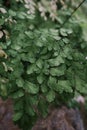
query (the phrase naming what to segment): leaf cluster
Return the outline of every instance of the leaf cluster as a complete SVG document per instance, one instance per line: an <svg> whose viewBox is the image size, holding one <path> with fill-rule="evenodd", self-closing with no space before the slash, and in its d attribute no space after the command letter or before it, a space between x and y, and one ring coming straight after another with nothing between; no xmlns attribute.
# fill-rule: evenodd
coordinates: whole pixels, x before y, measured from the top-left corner
<svg viewBox="0 0 87 130"><path fill-rule="evenodd" d="M36 11L35 15L28 15L22 3L20 9L18 9L18 5L14 3L10 9L7 9L7 13L0 15L1 20L0 23L1 28L0 28L4 35L1 39L0 45L8 57L5 60L1 55L1 50L0 53L0 62L3 64L0 64L0 90L1 88L0 95L3 97L9 96L13 99L14 103L14 107L15 113L13 119L15 121L25 130L31 128L38 116L46 116L50 105L60 104L66 103L73 98L75 93L78 92L86 96L87 83L86 78L87 68L86 70L87 63L85 59L86 56L83 50L87 47L87 43L83 40L82 35L82 30L75 18L70 21L64 27L60 27L69 14L67 14L67 10L60 10L59 13L58 19L53 22L49 19L45 21L39 16L39 12Z"/></svg>

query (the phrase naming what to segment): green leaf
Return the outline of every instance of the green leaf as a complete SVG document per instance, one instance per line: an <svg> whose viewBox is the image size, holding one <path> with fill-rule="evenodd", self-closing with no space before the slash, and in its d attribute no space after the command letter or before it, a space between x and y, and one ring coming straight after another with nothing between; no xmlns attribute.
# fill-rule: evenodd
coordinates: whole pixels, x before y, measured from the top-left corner
<svg viewBox="0 0 87 130"><path fill-rule="evenodd" d="M26 14L23 12L18 12L17 15L17 17L21 19L25 19Z"/></svg>
<svg viewBox="0 0 87 130"><path fill-rule="evenodd" d="M64 57L67 57L67 59L72 59L72 52L73 54L72 49L69 45L66 45L64 48L63 54L64 52Z"/></svg>
<svg viewBox="0 0 87 130"><path fill-rule="evenodd" d="M68 44L69 43L69 39L68 38L64 38L62 39L64 43Z"/></svg>
<svg viewBox="0 0 87 130"><path fill-rule="evenodd" d="M58 36L53 36L54 39L58 41L62 38Z"/></svg>
<svg viewBox="0 0 87 130"><path fill-rule="evenodd" d="M17 51L11 49L8 51L9 53L12 57L16 57L17 55Z"/></svg>
<svg viewBox="0 0 87 130"><path fill-rule="evenodd" d="M43 49L40 54L42 54L42 55L47 53L47 48L43 48Z"/></svg>
<svg viewBox="0 0 87 130"><path fill-rule="evenodd" d="M48 80L48 83L47 83L50 88L53 89L55 88L53 87L55 87L57 83L57 79L55 77L51 77L51 75Z"/></svg>
<svg viewBox="0 0 87 130"><path fill-rule="evenodd" d="M73 33L72 29L67 29L67 34L72 34Z"/></svg>
<svg viewBox="0 0 87 130"><path fill-rule="evenodd" d="M28 101L32 107L32 105L37 105L38 103L38 95L32 95L34 96L30 95L32 96L28 95L30 96L26 96L26 102L28 99Z"/></svg>
<svg viewBox="0 0 87 130"><path fill-rule="evenodd" d="M18 112L14 114L13 117L13 121L17 121L20 120L23 114L22 112Z"/></svg>
<svg viewBox="0 0 87 130"><path fill-rule="evenodd" d="M11 44L11 48L17 51L21 49L21 46L20 46L16 44L12 45Z"/></svg>
<svg viewBox="0 0 87 130"><path fill-rule="evenodd" d="M42 98L40 98L38 105L38 109L42 116L45 117L47 116L48 110L48 103Z"/></svg>
<svg viewBox="0 0 87 130"><path fill-rule="evenodd" d="M55 97L55 92L51 90L51 91L48 92L46 98L48 102L50 102L54 101Z"/></svg>
<svg viewBox="0 0 87 130"><path fill-rule="evenodd" d="M25 88L26 92L33 94L37 94L39 91L39 86L36 85L28 81L25 81Z"/></svg>
<svg viewBox="0 0 87 130"><path fill-rule="evenodd" d="M39 84L43 84L41 83L43 82L45 77L41 74L38 76L37 75L37 80Z"/></svg>
<svg viewBox="0 0 87 130"><path fill-rule="evenodd" d="M49 31L50 31L52 35L58 35L58 30L53 28L49 29Z"/></svg>
<svg viewBox="0 0 87 130"><path fill-rule="evenodd" d="M32 74L33 73L36 66L33 64L29 66L28 66L27 70L27 74Z"/></svg>
<svg viewBox="0 0 87 130"><path fill-rule="evenodd" d="M42 41L38 41L37 43L36 41L36 45L39 47L42 47L44 45Z"/></svg>
<svg viewBox="0 0 87 130"><path fill-rule="evenodd" d="M36 61L36 65L41 69L43 66L43 61L40 59Z"/></svg>
<svg viewBox="0 0 87 130"><path fill-rule="evenodd" d="M27 55L24 53L22 53L21 56L22 60L25 61L32 63L35 63L36 59L35 58L32 54L33 53L28 53Z"/></svg>
<svg viewBox="0 0 87 130"><path fill-rule="evenodd" d="M35 114L35 113L32 107L28 104L27 104L25 109L26 113L30 116L34 116Z"/></svg>
<svg viewBox="0 0 87 130"><path fill-rule="evenodd" d="M12 10L9 10L9 15L14 16L16 16L16 12Z"/></svg>
<svg viewBox="0 0 87 130"><path fill-rule="evenodd" d="M24 94L23 90L19 90L11 94L11 97L14 99L19 98L24 96Z"/></svg>
<svg viewBox="0 0 87 130"><path fill-rule="evenodd" d="M60 30L60 34L63 36L67 36L67 34L66 29L62 28Z"/></svg>
<svg viewBox="0 0 87 130"><path fill-rule="evenodd" d="M64 59L60 56L57 57L53 59L48 60L50 66L58 66L62 63L64 63Z"/></svg>
<svg viewBox="0 0 87 130"><path fill-rule="evenodd" d="M87 94L87 90L86 92L87 88L87 83L83 80L79 78L81 77L76 77L76 89L78 93L78 91L83 94Z"/></svg>
<svg viewBox="0 0 87 130"><path fill-rule="evenodd" d="M44 84L42 84L41 87L41 91L44 93L46 93L48 90L47 86Z"/></svg>
<svg viewBox="0 0 87 130"><path fill-rule="evenodd" d="M4 24L5 20L4 19L0 19L0 26Z"/></svg>
<svg viewBox="0 0 87 130"><path fill-rule="evenodd" d="M33 33L30 31L25 31L25 33L29 38L33 39L34 37Z"/></svg>
<svg viewBox="0 0 87 130"><path fill-rule="evenodd" d="M58 91L61 93L65 92L70 93L74 92L73 91L71 85L71 83L67 80L59 80L58 83Z"/></svg>
<svg viewBox="0 0 87 130"><path fill-rule="evenodd" d="M20 100L15 101L14 110L17 111L23 110L23 101L20 97Z"/></svg>
<svg viewBox="0 0 87 130"><path fill-rule="evenodd" d="M24 87L24 80L21 78L20 78L16 80L16 85L17 83L18 87Z"/></svg>
<svg viewBox="0 0 87 130"><path fill-rule="evenodd" d="M3 97L8 95L7 90L7 85L6 85L2 83L1 82L0 80L0 95L3 96Z"/></svg>
<svg viewBox="0 0 87 130"><path fill-rule="evenodd" d="M53 76L60 76L64 75L65 68L64 67L60 67L58 68L51 68L50 70L50 74Z"/></svg>

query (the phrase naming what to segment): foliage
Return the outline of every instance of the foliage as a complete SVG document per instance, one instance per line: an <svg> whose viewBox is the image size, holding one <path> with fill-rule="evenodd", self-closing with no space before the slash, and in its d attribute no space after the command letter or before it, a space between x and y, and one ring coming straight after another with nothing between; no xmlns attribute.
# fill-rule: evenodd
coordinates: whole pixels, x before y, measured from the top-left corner
<svg viewBox="0 0 87 130"><path fill-rule="evenodd" d="M36 7L34 14L26 12L29 10L25 8L25 3L22 1L18 1L12 0L10 4L10 9L7 5L3 7L3 2L2 0L1 5L0 12L1 10L0 19L0 41L1 39L0 46L1 46L0 53L0 63L1 61L0 68L0 95L4 98L11 97L14 102L14 108L15 112L13 120L16 121L23 130L27 130L31 128L38 116L47 116L48 108L52 105L67 103L74 95L76 91L84 95L86 95L87 84L86 77L87 70L86 65L87 67L87 62L85 59L86 55L84 52L87 46L87 43L83 40L82 33L82 29L78 23L74 16L70 21L63 26L62 26L64 21L70 14L70 10L60 8L57 13L56 18L51 20L49 17L49 12L47 9L46 15L48 15L47 20L40 16L40 13Z"/></svg>

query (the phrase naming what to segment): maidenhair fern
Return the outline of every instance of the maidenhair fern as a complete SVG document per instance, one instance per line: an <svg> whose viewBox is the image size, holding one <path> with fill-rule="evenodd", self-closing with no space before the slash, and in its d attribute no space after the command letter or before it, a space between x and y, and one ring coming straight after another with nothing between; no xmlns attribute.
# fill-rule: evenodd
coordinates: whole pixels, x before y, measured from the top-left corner
<svg viewBox="0 0 87 130"><path fill-rule="evenodd" d="M46 116L50 105L54 105L56 103L61 104L65 102L66 103L74 96L75 92L79 92L83 94L87 94L86 89L87 89L86 72L87 72L86 65L87 64L85 58L84 50L87 46L87 43L83 40L82 35L82 30L76 19L74 17L67 22L63 27L62 25L69 14L67 13L67 9L63 10L62 9L58 10L58 14L57 18L53 21L48 17L47 21L40 17L38 9L36 9L34 14L26 13L27 9L25 8L26 4L20 2L12 1L11 8L6 8L6 12L4 14L1 10L0 19L0 29L2 34L3 34L0 38L0 45L2 48L2 50L0 49L0 94L3 97L11 97L14 102L14 107L15 113L13 119L14 121L18 122L19 126L24 130L28 130L34 123L38 116ZM19 10L19 2L21 6ZM7 56L5 60L4 55ZM3 53L3 57L2 55L1 50ZM48 11L49 13L49 8Z"/></svg>

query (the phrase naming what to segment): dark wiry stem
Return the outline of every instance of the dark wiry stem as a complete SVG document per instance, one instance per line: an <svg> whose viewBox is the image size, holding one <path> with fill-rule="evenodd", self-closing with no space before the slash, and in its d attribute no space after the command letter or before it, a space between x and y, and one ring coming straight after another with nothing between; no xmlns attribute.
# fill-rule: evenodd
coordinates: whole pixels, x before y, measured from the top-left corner
<svg viewBox="0 0 87 130"><path fill-rule="evenodd" d="M83 0L74 10L71 14L64 22L61 26L60 28L62 28L72 16L79 8L80 6L81 8L81 5L87 0Z"/></svg>

